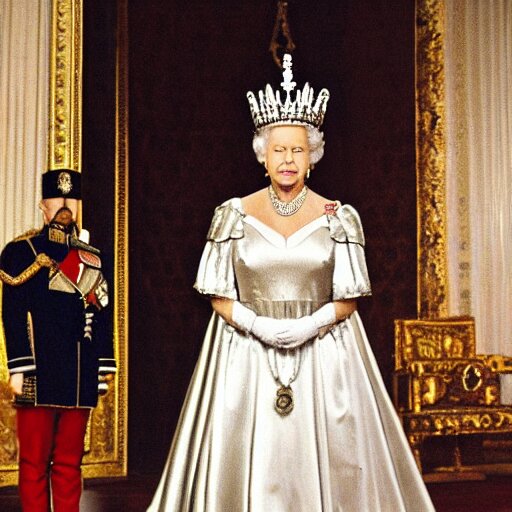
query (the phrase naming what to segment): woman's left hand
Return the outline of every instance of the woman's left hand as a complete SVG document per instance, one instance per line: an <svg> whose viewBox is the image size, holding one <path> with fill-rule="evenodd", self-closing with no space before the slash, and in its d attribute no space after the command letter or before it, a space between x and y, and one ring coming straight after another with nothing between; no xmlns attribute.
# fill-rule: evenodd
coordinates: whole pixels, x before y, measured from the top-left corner
<svg viewBox="0 0 512 512"><path fill-rule="evenodd" d="M321 329L335 324L336 322L344 320L354 312L356 308L356 304L355 300L349 300L345 301L335 301L326 304L312 314L295 320L289 320L289 325L287 329L277 335L278 347L285 349L293 349L300 346L319 335Z"/></svg>
<svg viewBox="0 0 512 512"><path fill-rule="evenodd" d="M290 349L299 347L308 341L316 337L319 333L319 329L313 317L311 316L305 316L295 320L289 320L290 325L286 330L276 336L279 348Z"/></svg>

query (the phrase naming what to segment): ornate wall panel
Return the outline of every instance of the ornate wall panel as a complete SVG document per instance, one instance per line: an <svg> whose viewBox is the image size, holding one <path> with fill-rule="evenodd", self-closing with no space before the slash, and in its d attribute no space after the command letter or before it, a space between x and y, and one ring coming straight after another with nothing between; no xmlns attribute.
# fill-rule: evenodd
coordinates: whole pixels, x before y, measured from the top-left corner
<svg viewBox="0 0 512 512"><path fill-rule="evenodd" d="M115 84L115 147L110 148L114 157L113 182L114 196L106 209L112 211L114 229L109 236L113 254L113 266L111 282L111 294L113 306L113 335L118 368L118 373L107 394L100 399L98 406L93 412L88 428L84 461L84 477L124 476L127 472L127 390L128 262L128 221L127 98L127 81L126 0L119 0L117 16L118 29L116 69ZM82 0L53 0L52 16L49 136L48 146L49 150L48 164L50 168L70 168L81 172L82 152L82 11ZM11 405L11 396L6 383L8 379L4 346L0 338L0 486L15 485L17 480L17 454L15 430L15 412ZM83 209L88 213L87 202Z"/></svg>

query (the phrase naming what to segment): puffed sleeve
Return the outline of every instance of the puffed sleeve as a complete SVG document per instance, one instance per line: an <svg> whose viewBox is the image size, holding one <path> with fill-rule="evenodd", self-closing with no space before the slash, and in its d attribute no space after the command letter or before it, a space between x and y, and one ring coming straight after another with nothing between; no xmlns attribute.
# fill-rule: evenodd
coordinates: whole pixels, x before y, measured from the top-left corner
<svg viewBox="0 0 512 512"><path fill-rule="evenodd" d="M360 219L356 210L351 205L343 205L332 215L328 215L330 235L335 242L335 264L333 276L333 300L338 300L354 298L361 296L371 295L371 288L366 265L364 249L365 239Z"/></svg>
<svg viewBox="0 0 512 512"><path fill-rule="evenodd" d="M244 236L242 219L244 214L241 209L240 199L236 198L228 201L216 208L207 237L207 242L201 258L194 288L201 294L230 298L236 300L238 296L235 280L232 255L234 241Z"/></svg>

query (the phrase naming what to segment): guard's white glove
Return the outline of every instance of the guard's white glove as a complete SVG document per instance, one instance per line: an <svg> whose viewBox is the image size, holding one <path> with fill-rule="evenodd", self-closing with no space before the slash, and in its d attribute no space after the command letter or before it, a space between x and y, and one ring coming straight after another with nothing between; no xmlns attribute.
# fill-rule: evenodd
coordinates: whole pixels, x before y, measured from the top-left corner
<svg viewBox="0 0 512 512"><path fill-rule="evenodd" d="M109 384L114 378L114 374L112 373L104 374L99 372L98 377L98 393L99 395L103 395L107 393L108 392Z"/></svg>
<svg viewBox="0 0 512 512"><path fill-rule="evenodd" d="M22 373L15 373L10 376L9 382L9 386L12 392L16 395L21 395L23 391L24 374Z"/></svg>
<svg viewBox="0 0 512 512"><path fill-rule="evenodd" d="M308 341L318 336L321 329L336 322L336 311L334 303L330 302L319 309L311 315L305 316L295 320L290 320L290 327L284 332L278 334L277 336L280 348L284 348L291 349L299 347Z"/></svg>
<svg viewBox="0 0 512 512"><path fill-rule="evenodd" d="M285 319L281 320L263 316L258 316L255 312L244 306L238 301L233 302L232 318L233 322L244 332L251 333L261 341L266 344L274 347L279 346L278 336L286 331L290 326L292 321Z"/></svg>

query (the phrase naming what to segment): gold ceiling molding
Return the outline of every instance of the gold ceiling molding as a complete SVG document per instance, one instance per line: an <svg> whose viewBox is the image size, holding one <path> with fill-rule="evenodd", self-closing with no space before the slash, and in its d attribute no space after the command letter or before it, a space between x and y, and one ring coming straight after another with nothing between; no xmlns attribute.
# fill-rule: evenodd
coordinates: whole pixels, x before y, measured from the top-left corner
<svg viewBox="0 0 512 512"><path fill-rule="evenodd" d="M82 0L52 0L52 29L50 51L49 135L48 160L48 169L54 169L64 168L81 171L81 135L82 113Z"/></svg>
<svg viewBox="0 0 512 512"><path fill-rule="evenodd" d="M446 248L446 150L445 133L446 129L444 65L444 0L417 0L416 5L416 138L417 168L417 235L418 239L417 304L419 318L439 318L448 316L448 290Z"/></svg>

